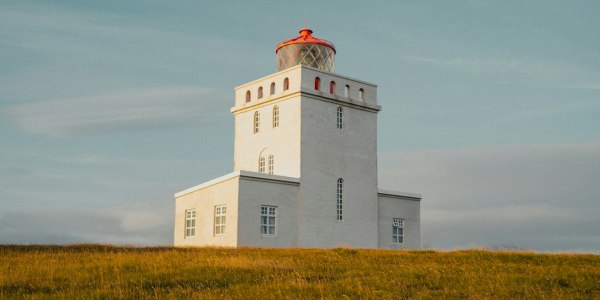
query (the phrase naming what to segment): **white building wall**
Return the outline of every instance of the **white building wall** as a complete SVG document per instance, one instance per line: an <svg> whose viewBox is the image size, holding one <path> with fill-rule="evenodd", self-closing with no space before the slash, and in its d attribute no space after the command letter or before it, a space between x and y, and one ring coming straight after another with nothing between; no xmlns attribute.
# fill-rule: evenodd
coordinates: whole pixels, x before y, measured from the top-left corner
<svg viewBox="0 0 600 300"><path fill-rule="evenodd" d="M377 103L377 89L373 84L303 66L296 66L237 87L235 105L231 110L235 117L234 172L201 185L176 194L176 209L174 242L176 246L233 246L306 247L331 247L346 246L366 248L420 248L420 202L415 197L390 194L378 194L377 181L377 113L381 108ZM261 236L260 231L260 205L278 206L277 237ZM227 224L225 236L214 236L214 205L227 204ZM392 218L403 218L405 222L405 244L392 245ZM184 238L185 213L186 209L196 209L196 237ZM275 155L275 175L257 174L259 157L262 153L266 160L265 171L268 171L268 154ZM343 178L343 222L336 219L336 187L338 178ZM344 128L340 130L336 127L338 105L344 109ZM275 105L279 106L279 128L272 127L272 112ZM259 133L253 133L255 111L260 111L261 120ZM335 93L329 93L329 85L332 80L336 82ZM315 91L314 84L317 76L321 79L320 89ZM270 95L270 82L277 84L275 94ZM283 80L289 78L289 90L283 91ZM263 98L257 99L257 93L259 86L263 86ZM364 98L359 100L358 89L364 89ZM246 102L246 91L251 91L251 100ZM345 95L345 85L350 85L349 96Z"/></svg>
<svg viewBox="0 0 600 300"><path fill-rule="evenodd" d="M396 249L413 248L421 248L420 233L420 198L397 196L386 194L379 194L379 248L389 248ZM394 244L392 234L393 233L392 224L393 218L399 218L404 219L404 244Z"/></svg>
<svg viewBox="0 0 600 300"><path fill-rule="evenodd" d="M285 178L285 181L278 179L279 176L273 176L263 175L261 179L256 173L253 177L245 176L240 180L239 219L238 246L284 247L296 247L297 202L299 181L297 179ZM276 236L261 235L260 220L261 205L277 206L276 227Z"/></svg>
<svg viewBox="0 0 600 300"><path fill-rule="evenodd" d="M300 90L299 84L302 72L302 66L298 65L298 66L283 70L241 85L235 88L235 105L232 111L253 106L262 103L268 102L272 100L280 98L284 96L296 93ZM286 77L288 78L290 83L289 88L287 91L283 89L283 83ZM258 91L259 87L263 87L263 98L258 99ZM251 101L246 103L246 92L250 90L251 96ZM270 93L270 87L272 83L275 83L275 92L272 96Z"/></svg>
<svg viewBox="0 0 600 300"><path fill-rule="evenodd" d="M235 118L234 158L234 171L240 170L258 172L258 165L259 155L264 155L267 160L269 153L274 156L275 163L274 174L283 176L300 177L300 93L300 68L294 67L236 88L236 106L232 108ZM279 127L273 127L273 109L276 104L279 108ZM260 125L258 133L254 133L254 112L260 112ZM257 99L257 89L262 85L264 95L262 99ZM274 95L269 95L270 85L273 81L276 85L276 91ZM285 78L289 78L289 87L288 91L283 91L283 82ZM252 99L249 103L245 102L245 91L251 91Z"/></svg>
<svg viewBox="0 0 600 300"><path fill-rule="evenodd" d="M342 100L352 104L361 105L381 109L377 105L377 86L374 84L333 73L324 72L317 69L304 66L301 66L302 71L301 82L302 91L305 92L334 99ZM335 95L331 95L329 92L329 85L331 81L335 81L336 84ZM321 79L320 90L315 92L314 77L318 77ZM350 92L347 98L345 95L345 91L344 90L346 85L350 86ZM359 90L364 89L363 100L359 99Z"/></svg>
<svg viewBox="0 0 600 300"><path fill-rule="evenodd" d="M378 219L377 198L377 126L377 110L355 105L342 97L337 97L329 93L329 82L335 79L337 88L344 79L331 74L305 69L303 73L303 84L308 85L318 75L321 79L321 92L314 92L314 86L308 88L307 92L302 94L301 177L299 211L299 247L327 247L346 246L370 248L376 248L378 244L377 223ZM336 221L336 187L338 178L344 178L343 195L343 221ZM340 130L336 125L337 106L342 106L344 111L344 129Z"/></svg>
<svg viewBox="0 0 600 300"><path fill-rule="evenodd" d="M210 182L205 187L199 188L192 188L188 192L184 191L177 194L175 200L176 203L174 225L174 246L220 246L237 247L238 226L237 222L238 204L238 192L239 178L230 174ZM216 205L226 205L226 222L225 235L214 235L214 213ZM190 209L196 210L196 223L195 236L185 238L185 212Z"/></svg>

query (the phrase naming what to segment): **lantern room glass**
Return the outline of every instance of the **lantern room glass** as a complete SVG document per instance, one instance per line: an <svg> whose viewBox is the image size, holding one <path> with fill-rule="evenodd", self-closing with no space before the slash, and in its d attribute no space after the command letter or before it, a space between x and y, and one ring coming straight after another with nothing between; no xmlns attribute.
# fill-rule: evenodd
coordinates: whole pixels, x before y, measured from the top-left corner
<svg viewBox="0 0 600 300"><path fill-rule="evenodd" d="M299 43L297 44L291 44L280 48L277 52L277 61L278 71L280 71L295 66L299 64L311 67L328 72L335 72L335 51L331 48L323 45L310 43Z"/></svg>

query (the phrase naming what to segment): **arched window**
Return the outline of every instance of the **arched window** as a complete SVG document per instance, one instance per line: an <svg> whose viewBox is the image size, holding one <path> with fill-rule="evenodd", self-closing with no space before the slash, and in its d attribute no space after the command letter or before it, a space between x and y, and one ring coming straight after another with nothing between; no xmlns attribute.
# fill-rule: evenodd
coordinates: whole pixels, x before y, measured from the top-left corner
<svg viewBox="0 0 600 300"><path fill-rule="evenodd" d="M260 114L257 110L254 115L254 126L253 131L254 133L258 133L259 132L260 122Z"/></svg>
<svg viewBox="0 0 600 300"><path fill-rule="evenodd" d="M247 91L245 97L246 104L247 103L251 101L251 92L249 91Z"/></svg>
<svg viewBox="0 0 600 300"><path fill-rule="evenodd" d="M258 172L260 173L264 173L265 171L265 158L262 156L260 156L259 159L258 168Z"/></svg>
<svg viewBox="0 0 600 300"><path fill-rule="evenodd" d="M278 106L274 106L273 109L273 128L278 127L279 125L279 108Z"/></svg>
<svg viewBox="0 0 600 300"><path fill-rule="evenodd" d="M331 81L330 84L329 90L330 94L334 94L335 96L336 92L336 85L335 81Z"/></svg>
<svg viewBox="0 0 600 300"><path fill-rule="evenodd" d="M263 97L263 88L262 86L258 88L258 93L257 98L260 99Z"/></svg>
<svg viewBox="0 0 600 300"><path fill-rule="evenodd" d="M320 90L320 79L319 77L315 77L314 84L315 90Z"/></svg>
<svg viewBox="0 0 600 300"><path fill-rule="evenodd" d="M359 99L360 101L364 101L364 91L361 87L359 90Z"/></svg>
<svg viewBox="0 0 600 300"><path fill-rule="evenodd" d="M350 97L350 87L349 85L345 85L344 96L345 97Z"/></svg>
<svg viewBox="0 0 600 300"><path fill-rule="evenodd" d="M343 109L340 105L337 109L337 128L339 129L343 129Z"/></svg>
<svg viewBox="0 0 600 300"><path fill-rule="evenodd" d="M285 91L289 89L289 79L287 78L285 78L283 84L283 90Z"/></svg>
<svg viewBox="0 0 600 300"><path fill-rule="evenodd" d="M275 84L273 81L270 86L270 95L274 95L275 93L275 87L276 89Z"/></svg>
<svg viewBox="0 0 600 300"><path fill-rule="evenodd" d="M273 174L274 172L274 157L273 155L269 155L268 158L268 174Z"/></svg>
<svg viewBox="0 0 600 300"><path fill-rule="evenodd" d="M342 178L338 178L337 182L336 203L336 211L337 221L342 221L343 219L343 184L344 180Z"/></svg>

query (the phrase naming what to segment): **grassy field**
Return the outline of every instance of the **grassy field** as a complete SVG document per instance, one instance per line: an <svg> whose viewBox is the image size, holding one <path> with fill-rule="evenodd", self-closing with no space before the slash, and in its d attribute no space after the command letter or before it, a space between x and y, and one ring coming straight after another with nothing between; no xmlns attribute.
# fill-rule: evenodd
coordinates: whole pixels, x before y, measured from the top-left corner
<svg viewBox="0 0 600 300"><path fill-rule="evenodd" d="M73 246L0 246L0 298L136 298L252 298L274 299L287 298L424 298L439 297L462 298L600 298L600 255L550 254L481 251L477 250L445 252L336 249L323 250L311 249L242 249L196 248L190 249L117 247L97 245L77 245Z"/></svg>

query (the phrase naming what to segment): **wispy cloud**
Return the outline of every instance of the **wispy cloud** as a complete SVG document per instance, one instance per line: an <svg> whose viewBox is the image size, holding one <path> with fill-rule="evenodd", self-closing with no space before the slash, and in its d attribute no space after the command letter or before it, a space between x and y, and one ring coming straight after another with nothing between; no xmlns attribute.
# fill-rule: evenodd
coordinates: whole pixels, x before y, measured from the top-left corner
<svg viewBox="0 0 600 300"><path fill-rule="evenodd" d="M79 96L89 94L110 93L139 86L164 86L178 82L183 85L197 84L198 80L216 87L215 78L221 77L230 78L235 69L251 66L255 68L273 63L269 54L258 55L259 43L249 39L240 39L209 35L200 30L174 30L159 21L149 21L147 15L128 12L104 12L69 9L60 6L23 4L4 7L0 12L0 46L2 50L2 59L9 67L4 66L0 73L0 103L28 102Z"/></svg>
<svg viewBox="0 0 600 300"><path fill-rule="evenodd" d="M80 209L53 209L0 212L0 243L45 244L88 243L100 243L146 245L163 245L172 243L171 218L158 217L157 213L164 214L164 210L160 212L147 211L137 212L124 210L127 208L111 208L90 210Z"/></svg>
<svg viewBox="0 0 600 300"><path fill-rule="evenodd" d="M18 9L3 9L0 13L0 27L5 29L1 36L0 44L50 55L66 56L73 60L89 60L90 58L143 65L149 61L166 68L173 67L185 68L186 64L172 64L184 57L188 61L200 60L206 62L214 62L239 66L241 64L255 64L256 60L248 60L247 56L259 44L252 44L252 41L203 35L148 26L147 21L138 15L122 13L89 13L53 8L50 13L46 6L25 6ZM157 55L162 55L162 60L156 60ZM246 49L241 53L239 49Z"/></svg>
<svg viewBox="0 0 600 300"><path fill-rule="evenodd" d="M423 193L422 212L423 238L428 246L450 248L474 244L487 246L514 245L527 248L555 250L577 250L600 251L599 244L592 243L600 240L600 221L597 217L600 212L600 188L597 183L600 173L600 144L561 144L557 145L530 145L494 146L465 149L417 151L392 151L383 153L380 158L380 184L385 188ZM570 236L568 243L563 239L557 239L557 235Z"/></svg>
<svg viewBox="0 0 600 300"><path fill-rule="evenodd" d="M433 65L445 68L457 69L466 72L481 74L498 78L503 82L508 82L514 84L521 84L530 86L588 90L596 90L600 89L600 73L596 70L582 66L563 63L555 63L530 61L485 59L453 57L434 57L407 55L400 55L399 58L405 61L416 63Z"/></svg>
<svg viewBox="0 0 600 300"><path fill-rule="evenodd" d="M140 88L112 94L91 96L72 99L31 103L7 107L6 113L19 127L29 133L45 135L55 137L61 137L93 133L103 133L130 129L155 128L159 126L176 126L193 123L210 122L215 115L224 114L227 101L212 93L211 89L192 87L167 87L163 88Z"/></svg>

